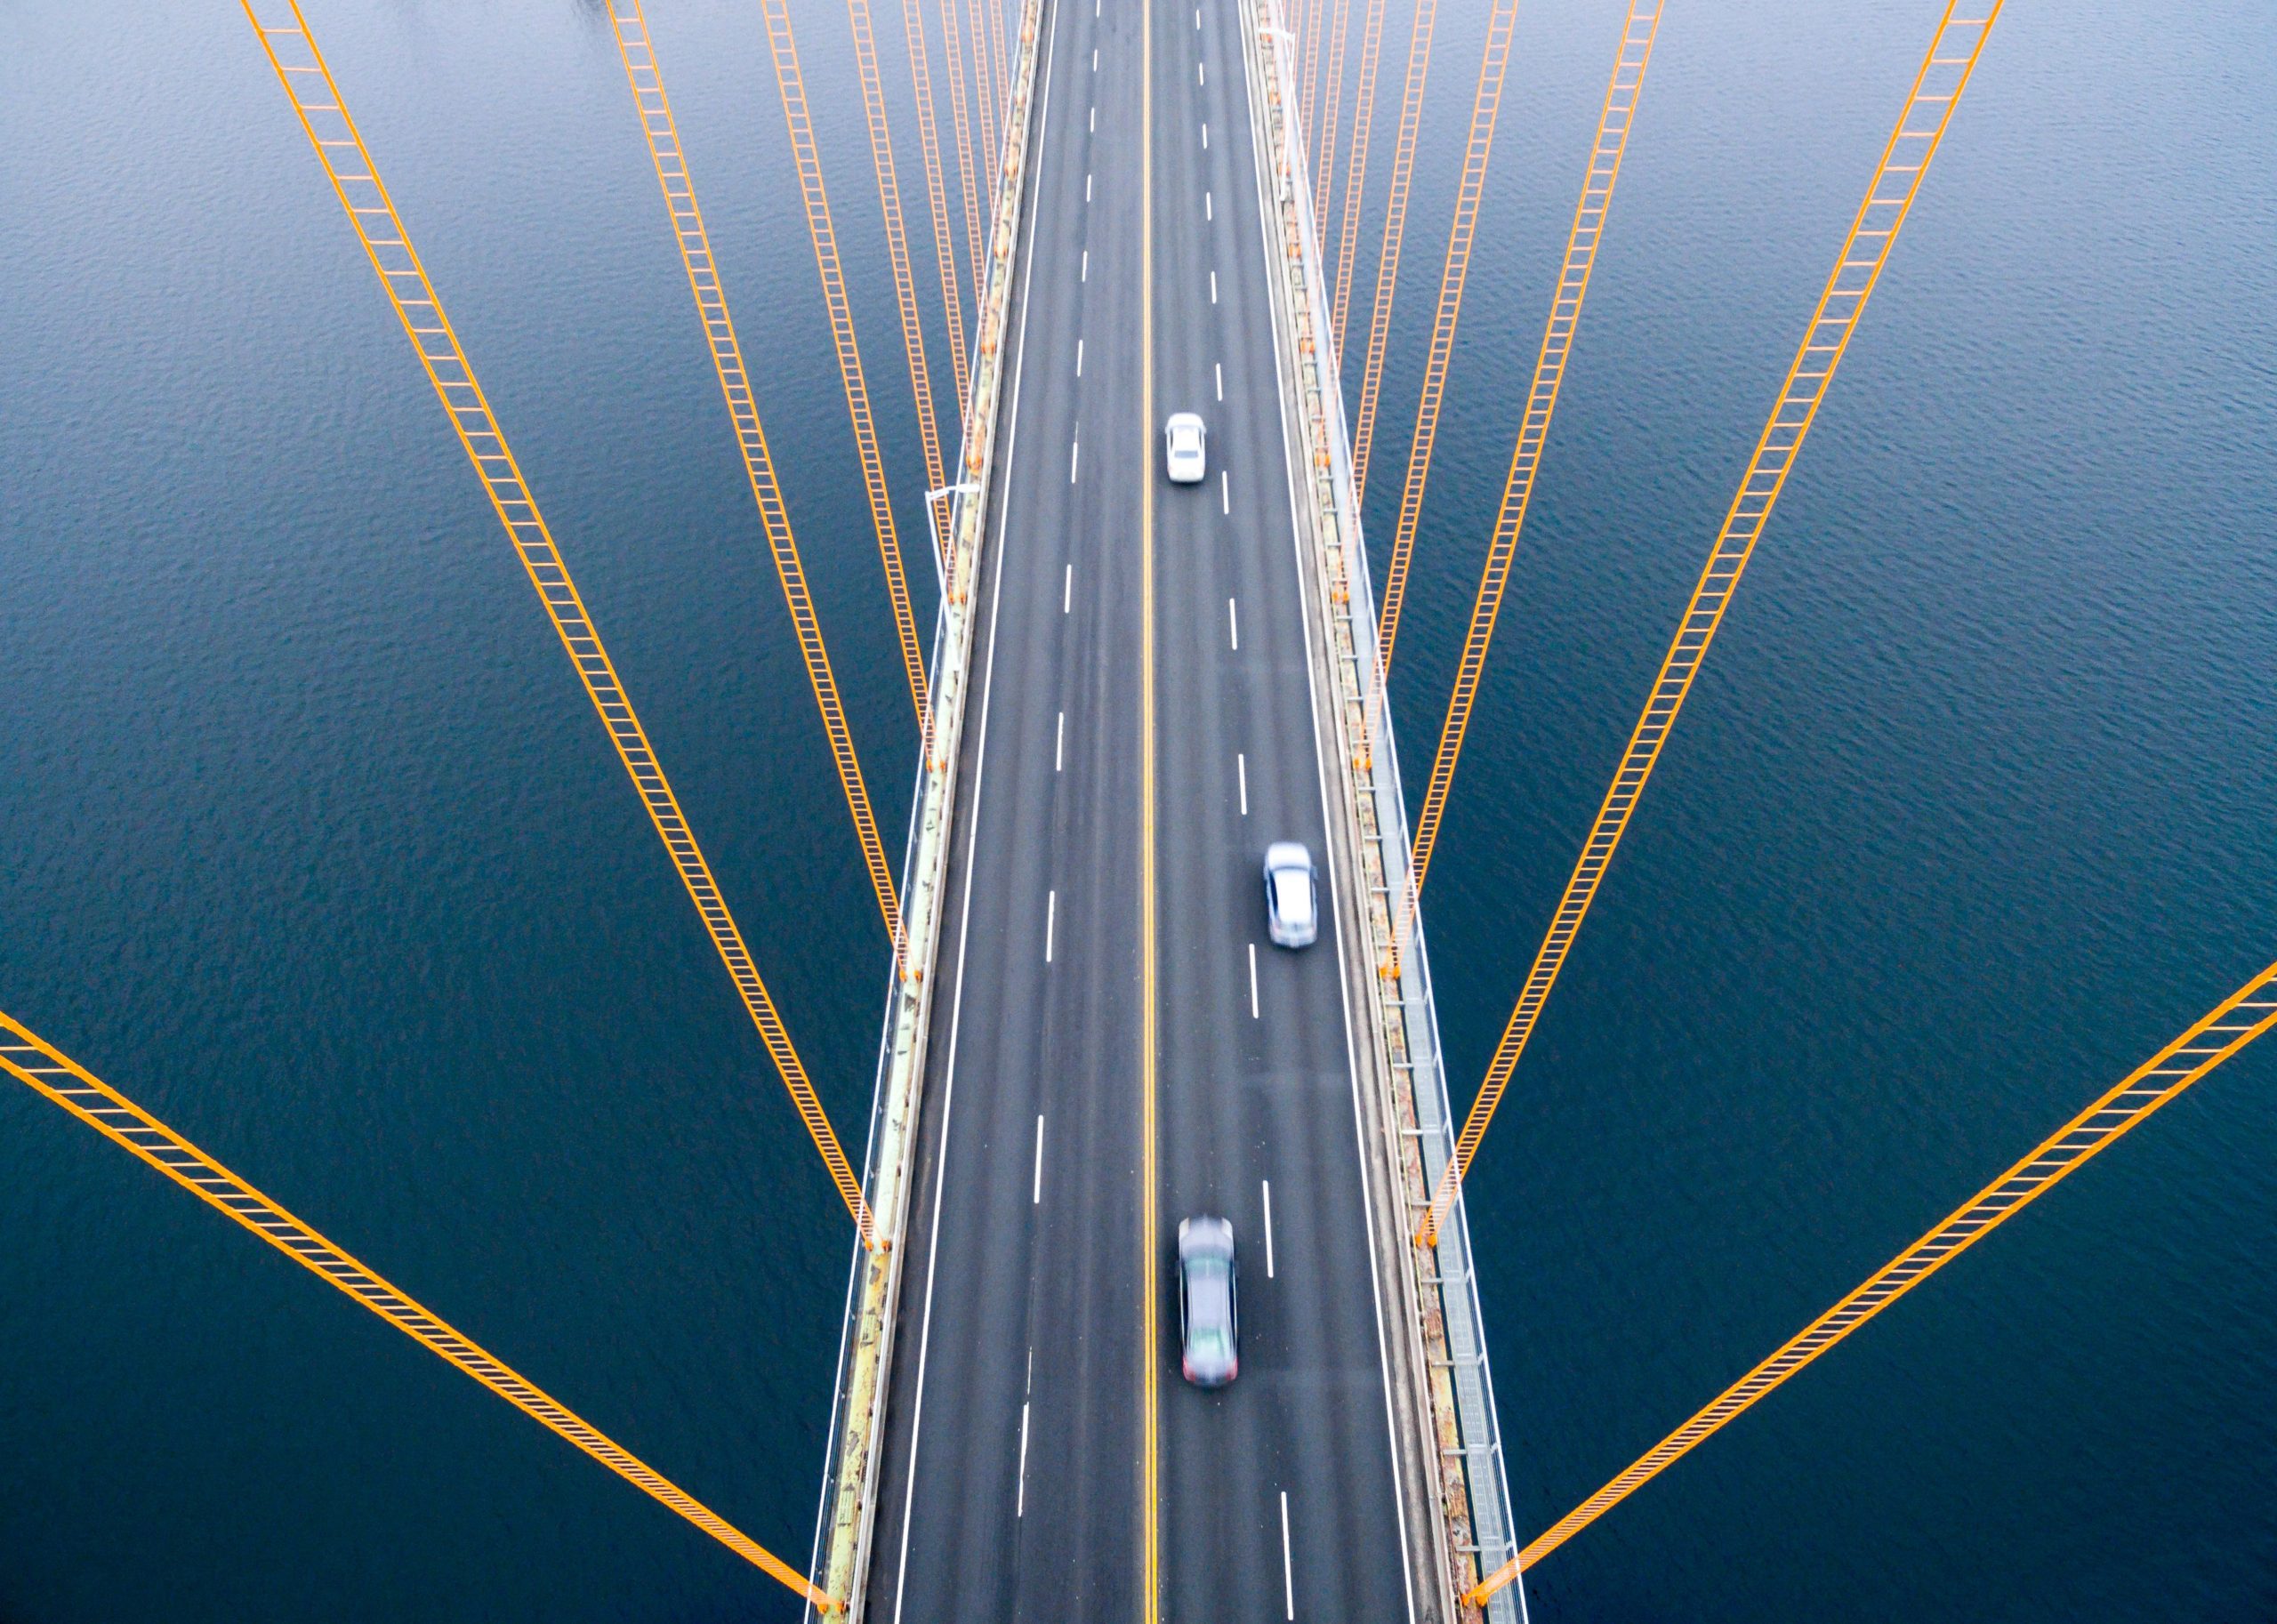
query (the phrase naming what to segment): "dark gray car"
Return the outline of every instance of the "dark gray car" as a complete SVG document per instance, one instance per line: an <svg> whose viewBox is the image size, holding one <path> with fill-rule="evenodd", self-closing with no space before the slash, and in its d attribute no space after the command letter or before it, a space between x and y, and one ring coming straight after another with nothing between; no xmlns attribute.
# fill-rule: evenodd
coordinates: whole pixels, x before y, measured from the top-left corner
<svg viewBox="0 0 2277 1624"><path fill-rule="evenodd" d="M1179 1275L1183 1372L1187 1380L1202 1387L1219 1387L1232 1382L1238 1371L1238 1323L1236 1270L1233 1226L1227 1218L1203 1216L1181 1219L1179 1227Z"/></svg>

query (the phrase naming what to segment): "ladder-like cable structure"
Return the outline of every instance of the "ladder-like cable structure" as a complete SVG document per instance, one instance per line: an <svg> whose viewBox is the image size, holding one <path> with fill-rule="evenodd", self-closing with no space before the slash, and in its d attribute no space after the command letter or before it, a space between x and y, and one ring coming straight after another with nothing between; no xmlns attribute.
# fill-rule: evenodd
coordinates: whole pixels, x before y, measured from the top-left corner
<svg viewBox="0 0 2277 1624"><path fill-rule="evenodd" d="M1948 4L1794 358L1586 840L1419 1232L1420 1243L1432 1242L1539 1017L1801 448L2005 0L1988 0L1983 15L1958 17Z"/></svg>
<svg viewBox="0 0 2277 1624"><path fill-rule="evenodd" d="M265 27L250 0L243 7L489 500L640 796L865 1245L878 1245L866 1201L788 1034L540 511L295 0L284 0L291 24Z"/></svg>
<svg viewBox="0 0 2277 1624"><path fill-rule="evenodd" d="M1428 74L1437 0L1416 0L1407 76L1395 149L1393 168L1352 445L1353 481L1356 496L1364 497L1367 470L1396 287L1424 92Z"/></svg>
<svg viewBox="0 0 2277 1624"><path fill-rule="evenodd" d="M1340 366L1349 295L1353 284L1368 157L1372 139L1373 115L1385 0L1367 0L1343 203L1340 224L1340 244L1333 269L1333 290L1330 319L1330 342Z"/></svg>
<svg viewBox="0 0 2277 1624"><path fill-rule="evenodd" d="M835 1601L801 1574L581 1417L161 1122L4 1012L0 1014L0 1067L64 1111L126 1150L664 1506L826 1613L841 1611Z"/></svg>
<svg viewBox="0 0 2277 1624"><path fill-rule="evenodd" d="M970 377L961 287L956 272L954 245L932 94L930 65L920 0L900 0L927 185L929 205L945 322L948 330L960 424L969 395Z"/></svg>
<svg viewBox="0 0 2277 1624"><path fill-rule="evenodd" d="M901 921L896 890L775 469L742 352L640 0L614 0L612 16L620 53L747 476L841 783L889 940L898 940Z"/></svg>
<svg viewBox="0 0 2277 1624"><path fill-rule="evenodd" d="M990 0L968 0L968 19L978 119L978 172L983 183L978 203L984 213L992 217L997 172L1001 158L1001 139L986 25L986 9Z"/></svg>
<svg viewBox="0 0 2277 1624"><path fill-rule="evenodd" d="M1312 151L1316 126L1316 100L1321 37L1325 27L1329 0L1312 0L1298 32L1301 50L1302 73L1300 87L1299 125L1306 153ZM1294 182L1301 189L1303 178L1301 163Z"/></svg>
<svg viewBox="0 0 2277 1624"><path fill-rule="evenodd" d="M1317 174L1314 215L1316 233L1324 239L1327 237L1333 166L1341 100L1346 44L1348 28L1348 0L1335 0L1329 27L1324 100L1317 150ZM1319 246L1325 253L1325 240Z"/></svg>
<svg viewBox="0 0 2277 1624"><path fill-rule="evenodd" d="M837 245L786 0L761 0L781 100L793 151L875 535L886 580L899 646L921 736L928 736L929 705L923 655L904 575L900 547Z"/></svg>
<svg viewBox="0 0 2277 1624"><path fill-rule="evenodd" d="M1530 1544L1465 1599L1475 1605L1563 1543L1906 1293L2277 1025L2277 963L2261 972L2041 1143Z"/></svg>
<svg viewBox="0 0 2277 1624"><path fill-rule="evenodd" d="M1404 601L1405 583L1427 484L1489 160L1514 26L1517 0L1493 0L1488 20L1478 82L1448 244L1441 286L1385 584L1379 631L1379 671L1387 682Z"/></svg>
<svg viewBox="0 0 2277 1624"><path fill-rule="evenodd" d="M944 38L945 68L950 88L953 132L956 140L961 203L977 314L986 296L986 250L982 228L980 197L975 166L970 112L967 98L967 85L956 19L956 0L938 0Z"/></svg>
<svg viewBox="0 0 2277 1624"><path fill-rule="evenodd" d="M1010 117L1010 77L1003 11L999 0L985 0L988 36L994 66L994 90L996 104L1002 112L1002 125L1009 126ZM992 178L992 195L1001 178L1005 156L1001 141L991 155Z"/></svg>
<svg viewBox="0 0 2277 1624"><path fill-rule="evenodd" d="M943 461L925 344L905 232L889 119L877 60L869 0L847 0L871 148L927 478L929 492L944 486ZM949 514L945 503L927 502L928 522L938 559L945 564L950 552Z"/></svg>
<svg viewBox="0 0 2277 1624"><path fill-rule="evenodd" d="M1485 660L1587 292L1662 10L1662 0L1631 0L1541 342L1497 519L1469 622L1420 815L1415 826L1412 872L1418 892L1424 882Z"/></svg>

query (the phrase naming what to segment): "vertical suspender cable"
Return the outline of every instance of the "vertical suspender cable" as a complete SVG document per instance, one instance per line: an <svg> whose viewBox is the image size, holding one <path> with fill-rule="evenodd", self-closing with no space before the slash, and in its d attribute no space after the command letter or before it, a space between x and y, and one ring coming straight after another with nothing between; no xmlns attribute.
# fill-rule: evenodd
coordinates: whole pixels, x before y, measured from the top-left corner
<svg viewBox="0 0 2277 1624"><path fill-rule="evenodd" d="M927 182L928 197L945 321L948 328L960 426L969 390L969 369L960 283L956 274L953 229L948 207L931 87L931 70L919 0L900 0Z"/></svg>
<svg viewBox="0 0 2277 1624"><path fill-rule="evenodd" d="M264 28L250 0L244 7L317 155L516 552L616 749L865 1245L878 1245L867 1203L648 736L401 220L298 8L297 0L286 0L292 25Z"/></svg>
<svg viewBox="0 0 2277 1624"><path fill-rule="evenodd" d="M993 213L1001 146L986 19L988 0L969 0L967 12L978 115L978 169L982 185L979 201L982 211Z"/></svg>
<svg viewBox="0 0 2277 1624"><path fill-rule="evenodd" d="M1321 36L1325 29L1329 0L1312 0L1300 36L1303 70L1300 90L1299 124L1305 151L1311 152L1316 128L1316 109ZM1300 188L1303 181L1300 164L1296 181Z"/></svg>
<svg viewBox="0 0 2277 1624"><path fill-rule="evenodd" d="M986 0L986 20L989 41L994 66L994 87L996 105L1002 111L1001 125L1009 126L1010 120L1010 80L1003 10L1001 0ZM1001 146L990 156L994 175L1000 179L1005 157ZM998 181L992 179L992 194Z"/></svg>
<svg viewBox="0 0 2277 1624"><path fill-rule="evenodd" d="M1985 15L1956 18L1949 3L1861 203L1630 738L1624 751L1419 1231L1419 1242L1432 1242L1525 1048L1759 538L1792 469L2004 1L1990 0Z"/></svg>
<svg viewBox="0 0 2277 1624"><path fill-rule="evenodd" d="M735 433L837 771L889 938L898 938L898 901L849 728L748 374L640 1L616 0L612 18L624 64Z"/></svg>
<svg viewBox="0 0 2277 1624"><path fill-rule="evenodd" d="M1340 245L1333 268L1333 292L1330 321L1330 339L1340 369L1349 293L1353 283L1368 156L1372 136L1372 122L1385 0L1367 0L1363 33L1363 44L1340 229Z"/></svg>
<svg viewBox="0 0 2277 1624"><path fill-rule="evenodd" d="M866 391L866 385L816 144L786 0L761 0L781 99L786 121L873 522L888 587L905 669L921 736L928 731L929 710L923 657L904 577L900 547Z"/></svg>
<svg viewBox="0 0 2277 1624"><path fill-rule="evenodd" d="M1494 0L1489 18L1477 89L1448 243L1441 287L1385 585L1379 634L1379 669L1387 681L1404 600L1405 582L1427 482L1467 277L1467 269L1494 133L1517 0Z"/></svg>
<svg viewBox="0 0 2277 1624"><path fill-rule="evenodd" d="M1466 1597L1474 1606L1573 1536L1904 1294L2277 1025L2277 964L2271 965L2020 1160L1545 1532Z"/></svg>
<svg viewBox="0 0 2277 1624"><path fill-rule="evenodd" d="M1352 446L1353 481L1356 495L1364 497L1366 475L1396 280L1422 101L1430 54L1436 0L1416 0L1405 91L1395 148L1394 163Z"/></svg>
<svg viewBox="0 0 2277 1624"><path fill-rule="evenodd" d="M582 1451L825 1612L841 1609L823 1590L627 1450L143 1109L9 1017L0 1013L0 1068L132 1154ZM299 28L262 28L263 43L271 46L301 35Z"/></svg>
<svg viewBox="0 0 2277 1624"><path fill-rule="evenodd" d="M1415 835L1412 870L1418 891L1424 881L1531 494L1599 245L1661 11L1662 0L1632 0L1571 229L1487 555Z"/></svg>

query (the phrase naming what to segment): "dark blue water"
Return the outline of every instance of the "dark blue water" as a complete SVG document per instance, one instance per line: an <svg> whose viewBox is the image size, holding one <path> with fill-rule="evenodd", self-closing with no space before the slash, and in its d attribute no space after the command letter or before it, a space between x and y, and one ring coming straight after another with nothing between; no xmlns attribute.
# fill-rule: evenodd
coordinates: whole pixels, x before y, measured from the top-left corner
<svg viewBox="0 0 2277 1624"><path fill-rule="evenodd" d="M180 12L20 5L0 15L0 1002L790 1557L811 1536L846 1223L241 20L223 6ZM1523 1522L1546 1524L2277 951L2277 27L2265 7L2011 7L1491 1140L1473 1186ZM1531 1577L1536 1618L2257 1618L2277 1612L2277 1057L2251 1053L1546 1563ZM634 1492L24 1089L0 1094L0 1618L701 1620L788 1615L780 1593ZM883 949L599 4L326 5L313 19L828 1103L858 1138ZM1936 12L1935 5L1671 6L1441 850L1430 904L1446 1040L1461 1082L1486 1053ZM880 806L899 808L913 738L755 6L659 3L653 26ZM1489 523L1621 8L1532 0L1524 8L1396 684L1410 774L1420 776ZM889 454L913 535L918 469L841 14L795 10ZM1477 24L1444 13L1379 470L1404 446L1473 72Z"/></svg>

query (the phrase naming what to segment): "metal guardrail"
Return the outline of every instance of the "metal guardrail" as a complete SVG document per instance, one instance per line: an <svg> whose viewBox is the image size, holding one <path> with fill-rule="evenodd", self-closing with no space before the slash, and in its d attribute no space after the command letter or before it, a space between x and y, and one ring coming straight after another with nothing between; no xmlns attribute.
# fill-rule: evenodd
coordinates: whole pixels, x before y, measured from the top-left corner
<svg viewBox="0 0 2277 1624"><path fill-rule="evenodd" d="M1255 125L1268 169L1283 257L1283 342L1294 360L1310 477L1305 483L1338 702L1338 728L1355 830L1364 918L1376 964L1379 995L1371 1001L1371 1019L1409 1244L1403 1271L1424 1355L1429 1428L1439 1471L1435 1489L1448 1564L1458 1594L1507 1562L1518 1549L1464 1203L1459 1195L1430 1248L1412 1245L1412 1226L1455 1150L1456 1133L1447 1093L1424 938L1411 865L1404 801L1378 655L1373 603L1318 246L1300 132L1291 116L1298 93L1275 0L1242 0ZM1513 1584L1464 1616L1522 1624L1526 1613L1521 1588Z"/></svg>
<svg viewBox="0 0 2277 1624"><path fill-rule="evenodd" d="M902 926L888 993L863 1186L886 1246L878 1255L857 1245L849 1282L812 1569L850 1618L860 1618L876 1502L878 1450L889 1382L920 1087L925 1065L936 961L947 883L953 822L974 631L970 607L982 558L1027 157L1042 0L1024 0L973 351L960 483L953 496L943 598L935 631L931 711L913 795L912 824L903 864Z"/></svg>

